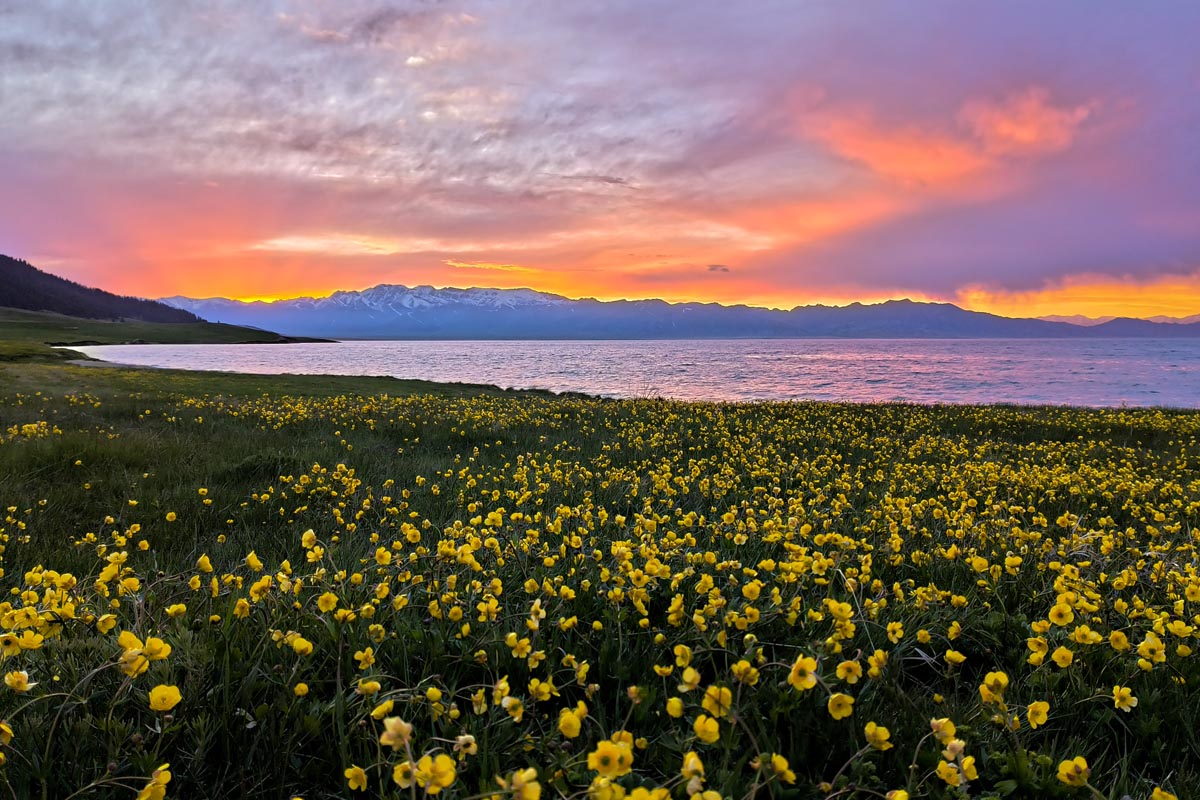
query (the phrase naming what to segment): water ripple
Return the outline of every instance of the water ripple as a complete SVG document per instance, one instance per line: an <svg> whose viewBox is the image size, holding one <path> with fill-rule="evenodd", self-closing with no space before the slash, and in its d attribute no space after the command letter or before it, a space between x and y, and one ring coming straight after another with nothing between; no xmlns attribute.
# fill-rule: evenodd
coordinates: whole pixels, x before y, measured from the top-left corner
<svg viewBox="0 0 1200 800"><path fill-rule="evenodd" d="M489 383L508 388L534 388L617 397L661 396L681 399L731 401L792 400L1055 404L1096 406L1149 405L1200 408L1200 341L1133 339L1081 340L872 340L793 339L789 340L619 341L369 341L284 345L129 345L74 348L99 359L134 365L269 374L380 375L445 382Z"/></svg>

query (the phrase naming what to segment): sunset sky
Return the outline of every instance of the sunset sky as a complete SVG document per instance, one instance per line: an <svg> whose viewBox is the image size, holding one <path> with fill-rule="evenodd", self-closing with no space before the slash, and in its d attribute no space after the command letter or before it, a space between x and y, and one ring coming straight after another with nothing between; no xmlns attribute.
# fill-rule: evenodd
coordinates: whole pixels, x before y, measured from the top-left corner
<svg viewBox="0 0 1200 800"><path fill-rule="evenodd" d="M1200 314L1200 3L1190 0L932 1L497 0L387 3L376 0L0 1L0 251L87 284L138 296L293 297L388 283L537 288L576 297L654 297L774 306L904 297L944 300L1009 316Z"/></svg>

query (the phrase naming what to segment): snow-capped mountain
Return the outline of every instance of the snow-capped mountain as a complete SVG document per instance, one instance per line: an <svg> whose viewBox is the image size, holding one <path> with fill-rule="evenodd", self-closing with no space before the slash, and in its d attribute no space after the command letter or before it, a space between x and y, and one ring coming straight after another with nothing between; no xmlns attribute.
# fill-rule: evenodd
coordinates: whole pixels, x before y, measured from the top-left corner
<svg viewBox="0 0 1200 800"><path fill-rule="evenodd" d="M327 297L319 298L304 297L285 300L247 302L222 298L195 299L184 297L165 298L160 301L180 309L203 308L215 311L224 309L232 313L250 306L257 309L286 307L307 309L318 312L348 310L382 313L401 313L414 309L424 309L452 305L460 305L481 308L509 308L557 305L571 302L563 297L530 289L458 288L451 287L440 289L427 285L408 287L401 285L382 284L360 291L338 291Z"/></svg>
<svg viewBox="0 0 1200 800"><path fill-rule="evenodd" d="M962 309L950 304L898 300L872 305L853 304L844 307L804 306L789 311L708 303L668 303L661 300L612 301L576 300L529 289L445 288L381 285L360 291L342 291L323 298L246 302L221 298L198 299L171 297L161 301L207 320L267 329L287 335L331 338L422 339L580 339L852 337L871 338L997 338L1132 336L1200 336L1200 325L1168 325L1139 320L1119 319L1086 327L1064 322L1008 318Z"/></svg>
<svg viewBox="0 0 1200 800"><path fill-rule="evenodd" d="M411 287L384 284L359 291L338 291L327 297L245 302L223 298L194 299L185 297L164 298L161 302L193 313L205 319L242 320L245 325L273 330L321 330L321 336L347 338L437 337L443 338L461 335L475 338L489 335L476 322L496 313L522 313L562 308L573 302L560 296L528 289L460 288L437 288L427 285Z"/></svg>

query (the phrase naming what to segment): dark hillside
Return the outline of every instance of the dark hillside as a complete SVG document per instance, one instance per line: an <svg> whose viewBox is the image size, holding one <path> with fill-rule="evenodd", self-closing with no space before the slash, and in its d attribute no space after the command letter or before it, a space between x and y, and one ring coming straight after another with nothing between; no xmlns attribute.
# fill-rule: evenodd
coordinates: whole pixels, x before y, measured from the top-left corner
<svg viewBox="0 0 1200 800"><path fill-rule="evenodd" d="M194 323L201 320L192 313L154 301L117 295L98 289L90 288L45 272L20 259L0 255L0 306L33 311L46 311L68 316L102 320L131 320L166 323Z"/></svg>

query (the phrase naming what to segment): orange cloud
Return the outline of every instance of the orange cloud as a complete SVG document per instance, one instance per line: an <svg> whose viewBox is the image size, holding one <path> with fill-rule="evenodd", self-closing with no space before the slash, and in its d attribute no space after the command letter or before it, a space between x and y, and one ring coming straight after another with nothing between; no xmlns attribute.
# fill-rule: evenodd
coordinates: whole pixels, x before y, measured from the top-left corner
<svg viewBox="0 0 1200 800"><path fill-rule="evenodd" d="M1035 85L1000 98L976 98L964 102L955 118L940 124L882 124L871 112L860 109L819 114L801 123L802 134L818 140L839 156L862 164L881 177L921 186L955 184L1000 166L1004 157L1049 155L1070 148L1082 126L1098 106L1094 103L1059 107L1052 104L1049 90Z"/></svg>
<svg viewBox="0 0 1200 800"><path fill-rule="evenodd" d="M1188 276L1165 276L1155 280L1138 282L1103 276L1077 276L1039 290L1024 292L1008 292L991 290L981 287L971 287L961 290L953 300L966 308L1008 316L1031 317L1055 315L1080 315L1092 317L1118 316L1145 317L1158 316L1186 317L1200 313L1200 268Z"/></svg>
<svg viewBox="0 0 1200 800"><path fill-rule="evenodd" d="M792 201L775 199L748 203L731 210L728 219L730 223L745 229L767 233L777 242L793 245L817 241L849 232L899 213L905 208L905 203L895 196L880 192L850 192Z"/></svg>
<svg viewBox="0 0 1200 800"><path fill-rule="evenodd" d="M988 166L988 160L971 145L951 136L912 127L883 128L867 115L854 114L823 119L810 126L808 132L842 157L861 163L878 175L903 182L923 185L953 182L978 173Z"/></svg>
<svg viewBox="0 0 1200 800"><path fill-rule="evenodd" d="M1032 87L998 101L984 100L973 100L964 105L959 115L960 122L977 138L987 152L1002 155L1008 154L1031 155L1052 153L1064 150L1072 144L1081 126L1094 111L1094 104L1057 108L1051 104L1049 91L1041 87Z"/></svg>
<svg viewBox="0 0 1200 800"><path fill-rule="evenodd" d="M448 266L459 269L470 270L513 272L532 273L541 271L534 268L517 264L497 263L482 261L466 262L453 259L448 259L443 262Z"/></svg>

